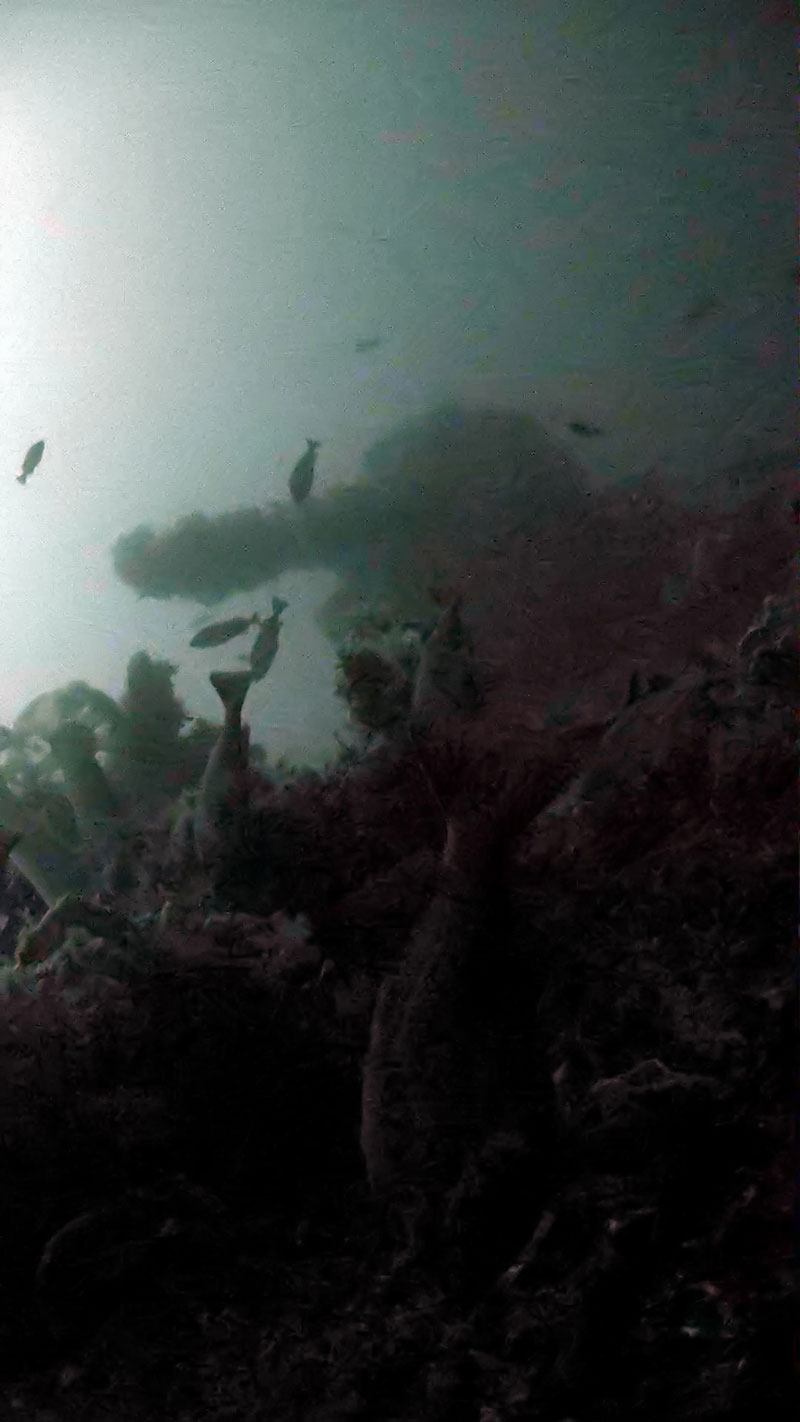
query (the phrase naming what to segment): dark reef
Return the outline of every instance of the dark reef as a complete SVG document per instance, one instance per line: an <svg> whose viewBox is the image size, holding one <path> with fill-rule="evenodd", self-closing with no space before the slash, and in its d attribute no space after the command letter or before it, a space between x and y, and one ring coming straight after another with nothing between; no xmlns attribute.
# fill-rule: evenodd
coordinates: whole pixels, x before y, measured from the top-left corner
<svg viewBox="0 0 800 1422"><path fill-rule="evenodd" d="M253 757L236 838L211 868L192 855L192 799L218 729L202 725L186 736L168 665L134 658L118 715L79 682L35 710L77 783L90 751L114 792L113 815L136 832L84 923L67 920L27 967L3 969L0 1000L0 1388L14 1416L69 1418L166 1419L408 1419L733 1419L785 1415L788 1393L789 1236L792 1192L792 986L796 905L796 616L791 518L776 482L737 511L680 511L649 484L629 517L630 492L611 491L566 532L562 564L547 573L552 601L513 601L504 635L494 607L475 620L478 661L491 651L531 676L566 647L546 694L526 696L526 677L501 684L476 707L391 737L351 762L282 779ZM688 560L703 535L694 581L679 606L618 595L630 563L660 589L677 547ZM29 816L59 809L50 760L31 772L19 741L5 750L8 783ZM45 909L15 870L3 883L4 953L23 913ZM65 745L52 728L67 711L93 734ZM546 716L578 684L570 719ZM577 586L585 620L557 590ZM527 564L513 536L520 589Z"/></svg>

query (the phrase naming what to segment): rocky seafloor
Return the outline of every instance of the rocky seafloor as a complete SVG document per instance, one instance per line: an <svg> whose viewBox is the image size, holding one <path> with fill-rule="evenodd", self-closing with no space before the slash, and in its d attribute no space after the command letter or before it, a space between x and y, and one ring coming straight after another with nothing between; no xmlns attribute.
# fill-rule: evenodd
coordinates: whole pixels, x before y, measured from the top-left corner
<svg viewBox="0 0 800 1422"><path fill-rule="evenodd" d="M144 835L138 909L170 912L116 939L71 939L42 963L6 976L0 1007L0 1416L57 1419L434 1422L738 1419L789 1415L790 1347L797 662L792 515L769 490L698 555L703 617L668 609L657 636L663 676L648 662L615 715L582 678L581 718L559 725L493 696L479 714L442 720L417 737L380 747L352 766L275 785L255 774L247 838L225 869L225 912L203 909L204 875L170 863L168 830L157 820ZM641 543L641 521L621 522L614 560ZM623 665L626 603L609 639L608 664ZM10 924L26 891L15 880L3 889ZM520 618L512 655L533 662ZM559 616L558 598L548 605L550 636Z"/></svg>

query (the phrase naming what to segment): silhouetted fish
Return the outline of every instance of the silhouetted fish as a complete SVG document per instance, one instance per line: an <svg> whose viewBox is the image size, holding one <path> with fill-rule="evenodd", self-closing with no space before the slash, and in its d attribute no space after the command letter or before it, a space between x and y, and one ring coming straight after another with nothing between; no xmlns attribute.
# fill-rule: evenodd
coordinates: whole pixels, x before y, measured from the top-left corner
<svg viewBox="0 0 800 1422"><path fill-rule="evenodd" d="M252 680L259 681L265 677L270 669L278 649L281 624L280 615L288 605L282 598L274 597L272 601L273 613L269 619L261 622L261 629L254 643L249 656Z"/></svg>
<svg viewBox="0 0 800 1422"><path fill-rule="evenodd" d="M200 630L191 640L189 645L194 648L204 648L218 646L241 635L260 620L255 612L250 618L242 616L228 619L208 626Z"/></svg>
<svg viewBox="0 0 800 1422"><path fill-rule="evenodd" d="M313 484L315 469L316 452L320 445L320 441L307 438L307 450L293 468L289 481L289 488L291 496L296 503L300 503L304 501L310 492Z"/></svg>
<svg viewBox="0 0 800 1422"><path fill-rule="evenodd" d="M17 481L24 485L27 479L30 475L38 466L41 460L45 446L45 440L39 440L30 447L26 454L21 467L21 472L17 477Z"/></svg>
<svg viewBox="0 0 800 1422"><path fill-rule="evenodd" d="M252 678L248 672L218 672L210 673L210 680L224 707L224 723L209 757L200 785L193 817L194 844L202 863L210 866L230 835L237 832L247 811L246 779L249 760L249 734L241 719L243 706Z"/></svg>
<svg viewBox="0 0 800 1422"><path fill-rule="evenodd" d="M364 353L372 350L381 345L381 338L377 335L376 337L361 339L356 342L355 349L357 353Z"/></svg>

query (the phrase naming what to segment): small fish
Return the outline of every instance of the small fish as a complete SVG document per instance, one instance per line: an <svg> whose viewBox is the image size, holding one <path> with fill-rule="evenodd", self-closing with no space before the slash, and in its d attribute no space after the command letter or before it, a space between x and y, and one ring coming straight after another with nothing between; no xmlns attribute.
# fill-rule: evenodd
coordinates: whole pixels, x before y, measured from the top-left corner
<svg viewBox="0 0 800 1422"><path fill-rule="evenodd" d="M241 718L244 702L252 680L250 673L218 671L210 674L210 680L222 703L224 710L224 723L208 759L199 789L192 825L194 844L202 863L208 865L241 826L241 820L247 809L247 774L249 763L249 733Z"/></svg>
<svg viewBox="0 0 800 1422"><path fill-rule="evenodd" d="M17 481L24 485L27 479L34 471L38 466L41 460L45 446L45 440L39 440L29 448L24 458L21 468L21 472L17 477Z"/></svg>
<svg viewBox="0 0 800 1422"><path fill-rule="evenodd" d="M364 353L380 347L381 339L378 335L374 337L361 339L356 342L355 349L357 353Z"/></svg>
<svg viewBox="0 0 800 1422"><path fill-rule="evenodd" d="M249 660L251 670L250 675L253 681L260 681L266 676L271 667L278 649L281 626L280 614L289 606L283 599L273 596L272 603L273 613L269 619L261 621L261 629L250 651Z"/></svg>
<svg viewBox="0 0 800 1422"><path fill-rule="evenodd" d="M301 503L306 499L312 488L315 470L316 452L320 445L320 441L307 438L307 451L298 461L292 470L289 481L289 488L292 499L297 503Z"/></svg>
<svg viewBox="0 0 800 1422"><path fill-rule="evenodd" d="M218 646L240 636L259 621L258 613L254 613L249 617L240 616L209 625L199 631L191 640L189 646L195 648L204 648Z"/></svg>
<svg viewBox="0 0 800 1422"><path fill-rule="evenodd" d="M579 436L588 438L604 435L603 429L595 425L578 421L573 421L568 423L568 428L574 433Z"/></svg>

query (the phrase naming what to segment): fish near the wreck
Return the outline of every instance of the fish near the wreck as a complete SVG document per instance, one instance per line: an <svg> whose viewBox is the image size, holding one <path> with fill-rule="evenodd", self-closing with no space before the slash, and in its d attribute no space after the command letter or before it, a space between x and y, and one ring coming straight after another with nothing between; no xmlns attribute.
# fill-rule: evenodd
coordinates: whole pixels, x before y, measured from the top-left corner
<svg viewBox="0 0 800 1422"><path fill-rule="evenodd" d="M210 680L222 703L224 711L224 722L210 755L200 784L192 822L194 844L199 860L207 867L213 866L227 850L234 849L239 839L248 808L249 729L242 721L243 704L252 681L251 673L218 671L210 673Z"/></svg>
<svg viewBox="0 0 800 1422"><path fill-rule="evenodd" d="M237 637L242 635L258 622L258 614L254 613L249 617L239 616L208 625L195 634L188 645L194 648L208 648L221 645Z"/></svg>
<svg viewBox="0 0 800 1422"><path fill-rule="evenodd" d="M263 680L271 668L278 649L280 632L282 627L281 614L288 606L287 601L275 596L272 601L273 615L268 619L262 620L259 633L251 649L249 657L251 680L256 681Z"/></svg>
<svg viewBox="0 0 800 1422"><path fill-rule="evenodd" d="M316 453L321 441L307 438L307 451L296 463L291 473L289 481L289 488L291 496L295 503L301 503L307 498L312 488L315 471Z"/></svg>
<svg viewBox="0 0 800 1422"><path fill-rule="evenodd" d="M41 461L45 446L45 440L39 440L29 448L23 460L20 473L17 477L17 481L24 486L28 478L35 470Z"/></svg>

